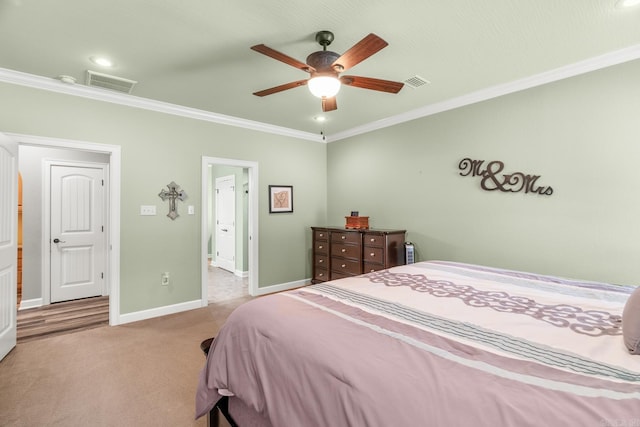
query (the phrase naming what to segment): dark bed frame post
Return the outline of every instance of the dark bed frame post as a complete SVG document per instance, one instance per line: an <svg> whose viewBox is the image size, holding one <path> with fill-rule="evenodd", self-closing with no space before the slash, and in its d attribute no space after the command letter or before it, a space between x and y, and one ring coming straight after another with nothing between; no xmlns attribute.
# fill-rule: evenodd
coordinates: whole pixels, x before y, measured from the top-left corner
<svg viewBox="0 0 640 427"><path fill-rule="evenodd" d="M207 426L210 427L219 427L219 417L218 410L216 406L214 406L209 412L207 416Z"/></svg>
<svg viewBox="0 0 640 427"><path fill-rule="evenodd" d="M209 411L208 418L208 427L219 427L219 423L220 419L219 414L221 413L227 421L231 427L239 427L230 415L228 411L228 397L224 396L219 400L213 408Z"/></svg>

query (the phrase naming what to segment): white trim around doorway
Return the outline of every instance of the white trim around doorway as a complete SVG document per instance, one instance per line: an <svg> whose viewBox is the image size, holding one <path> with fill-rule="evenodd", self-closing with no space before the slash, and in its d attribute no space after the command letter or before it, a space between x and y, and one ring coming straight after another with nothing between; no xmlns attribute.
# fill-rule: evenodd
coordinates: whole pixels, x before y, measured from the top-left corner
<svg viewBox="0 0 640 427"><path fill-rule="evenodd" d="M121 323L120 314L120 222L121 174L121 146L104 144L19 134L5 133L17 141L19 145L39 146L51 148L62 148L101 153L110 155L108 182L108 202L109 206L108 241L107 245L108 251L107 283L106 287L109 291L109 324L113 326Z"/></svg>
<svg viewBox="0 0 640 427"><path fill-rule="evenodd" d="M248 236L249 294L253 296L258 295L258 247L258 191L258 162L202 156L201 183L201 280L202 284L201 297L202 308L208 305L208 240L210 234L208 220L209 198L208 171L210 165L220 165L248 168Z"/></svg>

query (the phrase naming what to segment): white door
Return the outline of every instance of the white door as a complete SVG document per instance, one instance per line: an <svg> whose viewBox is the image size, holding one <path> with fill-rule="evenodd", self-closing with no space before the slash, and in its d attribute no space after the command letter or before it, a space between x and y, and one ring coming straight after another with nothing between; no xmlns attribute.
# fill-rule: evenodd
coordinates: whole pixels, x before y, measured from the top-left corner
<svg viewBox="0 0 640 427"><path fill-rule="evenodd" d="M224 177L216 178L215 198L216 220L216 262L217 266L231 272L235 273L235 175L230 175Z"/></svg>
<svg viewBox="0 0 640 427"><path fill-rule="evenodd" d="M95 167L79 167L52 165L50 169L51 184L50 195L50 255L51 281L50 288L51 302L57 302L102 295L105 269L104 226L104 215L103 211L104 201L104 168L100 166Z"/></svg>
<svg viewBox="0 0 640 427"><path fill-rule="evenodd" d="M17 214L18 204L17 200L18 156L18 148L17 143L6 136L0 133L0 361L16 346L17 281Z"/></svg>

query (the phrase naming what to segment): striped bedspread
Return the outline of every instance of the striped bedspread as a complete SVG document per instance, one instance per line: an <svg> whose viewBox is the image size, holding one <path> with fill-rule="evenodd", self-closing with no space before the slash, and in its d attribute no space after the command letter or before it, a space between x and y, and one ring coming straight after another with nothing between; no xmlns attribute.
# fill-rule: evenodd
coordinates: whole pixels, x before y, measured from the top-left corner
<svg viewBox="0 0 640 427"><path fill-rule="evenodd" d="M213 344L197 391L197 416L205 414L222 394L235 396L273 426L382 426L403 425L448 426L475 425L486 426L640 426L640 357L628 354L622 341L620 315L632 287L559 278L458 263L433 261L408 265L259 298L239 307L230 317Z"/></svg>

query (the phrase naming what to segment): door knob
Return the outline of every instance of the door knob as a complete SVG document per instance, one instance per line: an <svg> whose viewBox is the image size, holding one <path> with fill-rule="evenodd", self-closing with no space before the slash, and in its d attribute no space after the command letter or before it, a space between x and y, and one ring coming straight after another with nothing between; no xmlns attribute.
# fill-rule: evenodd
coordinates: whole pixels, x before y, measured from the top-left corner
<svg viewBox="0 0 640 427"><path fill-rule="evenodd" d="M65 241L61 241L60 239L56 238L53 241L53 243L65 243Z"/></svg>

